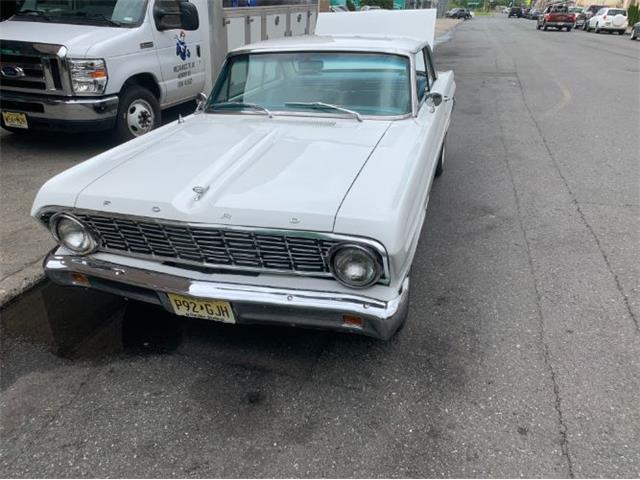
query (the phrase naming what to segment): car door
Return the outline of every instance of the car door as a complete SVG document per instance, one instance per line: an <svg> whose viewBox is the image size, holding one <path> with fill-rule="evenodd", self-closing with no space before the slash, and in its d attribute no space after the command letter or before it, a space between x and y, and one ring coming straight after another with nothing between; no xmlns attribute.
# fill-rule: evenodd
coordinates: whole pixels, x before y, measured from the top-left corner
<svg viewBox="0 0 640 480"><path fill-rule="evenodd" d="M175 28L160 30L152 14L153 34L162 78L163 92L163 106L179 103L196 97L201 90L204 83L205 76L201 45L201 28L191 31L186 31L180 28L180 9L179 4L184 0L154 0L153 5L168 11L175 12ZM200 24L208 20L207 12L199 10ZM192 2L197 5L201 2Z"/></svg>
<svg viewBox="0 0 640 480"><path fill-rule="evenodd" d="M439 158L440 151L448 129L453 105L453 94L455 87L452 72L436 72L430 47L426 46L423 50L416 55L416 71L418 99L418 108L417 121L421 128L421 137L423 141L421 156L424 168L423 175L424 184L430 189L431 184ZM441 94L443 103L437 106L430 106L427 100L430 94ZM425 75L425 88L422 92L420 81L423 71ZM425 206L429 199L427 194Z"/></svg>

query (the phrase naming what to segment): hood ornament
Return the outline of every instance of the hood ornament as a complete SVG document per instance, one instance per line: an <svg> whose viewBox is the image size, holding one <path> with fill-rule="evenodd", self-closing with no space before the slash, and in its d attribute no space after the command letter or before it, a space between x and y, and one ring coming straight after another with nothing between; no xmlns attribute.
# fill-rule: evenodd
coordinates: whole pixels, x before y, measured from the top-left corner
<svg viewBox="0 0 640 480"><path fill-rule="evenodd" d="M194 201L199 201L209 189L210 188L209 186L205 187L199 186L193 186L192 191L196 194L194 198Z"/></svg>

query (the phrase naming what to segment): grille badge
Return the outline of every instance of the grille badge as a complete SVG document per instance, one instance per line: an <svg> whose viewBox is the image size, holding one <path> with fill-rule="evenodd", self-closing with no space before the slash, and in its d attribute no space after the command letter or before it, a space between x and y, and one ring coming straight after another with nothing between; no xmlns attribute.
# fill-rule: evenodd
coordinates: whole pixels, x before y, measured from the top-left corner
<svg viewBox="0 0 640 480"><path fill-rule="evenodd" d="M0 71L3 77L14 78L24 77L25 73L23 69L17 66L11 65L4 65Z"/></svg>

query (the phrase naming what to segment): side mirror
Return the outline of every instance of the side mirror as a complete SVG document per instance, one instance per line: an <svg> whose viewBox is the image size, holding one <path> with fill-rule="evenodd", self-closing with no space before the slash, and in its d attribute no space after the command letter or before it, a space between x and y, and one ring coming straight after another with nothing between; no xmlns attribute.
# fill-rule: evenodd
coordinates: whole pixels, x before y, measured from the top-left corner
<svg viewBox="0 0 640 480"><path fill-rule="evenodd" d="M202 92L200 92L196 98L197 106L195 111L196 113L204 111L208 98L206 94Z"/></svg>
<svg viewBox="0 0 640 480"><path fill-rule="evenodd" d="M177 3L174 1L169 1L157 0L154 6L153 14L156 27L160 31L179 29L191 31L199 29L199 18L197 9L194 4L184 0Z"/></svg>
<svg viewBox="0 0 640 480"><path fill-rule="evenodd" d="M180 8L182 27L183 30L192 31L199 29L199 18L197 9L195 5L191 3L187 2L181 2Z"/></svg>
<svg viewBox="0 0 640 480"><path fill-rule="evenodd" d="M425 103L433 110L442 103L443 99L442 95L439 93L433 92L435 93L428 93L426 97Z"/></svg>

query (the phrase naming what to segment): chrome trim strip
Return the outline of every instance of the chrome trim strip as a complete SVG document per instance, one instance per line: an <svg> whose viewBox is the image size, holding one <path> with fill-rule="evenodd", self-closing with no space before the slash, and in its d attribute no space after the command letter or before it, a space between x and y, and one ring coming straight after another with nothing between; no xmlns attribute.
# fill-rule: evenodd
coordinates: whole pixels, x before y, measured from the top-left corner
<svg viewBox="0 0 640 480"><path fill-rule="evenodd" d="M379 255L382 262L383 272L378 283L387 286L390 282L390 272L388 255L383 245L377 241L369 238L349 235L298 230L273 229L261 227L233 226L218 224L187 222L158 218L130 215L112 212L107 212L58 206L47 206L41 208L36 214L37 219L48 228L42 217L46 214L52 212L56 214L63 213L72 214L105 216L140 222L145 222L178 227L211 228L211 229L271 235L311 238L317 240L322 240L364 244L374 249ZM163 257L105 248L101 244L97 251L128 257L168 263L188 265L240 272L250 272L279 274L325 278L334 278L331 273L285 270L218 264L212 264L171 257Z"/></svg>

